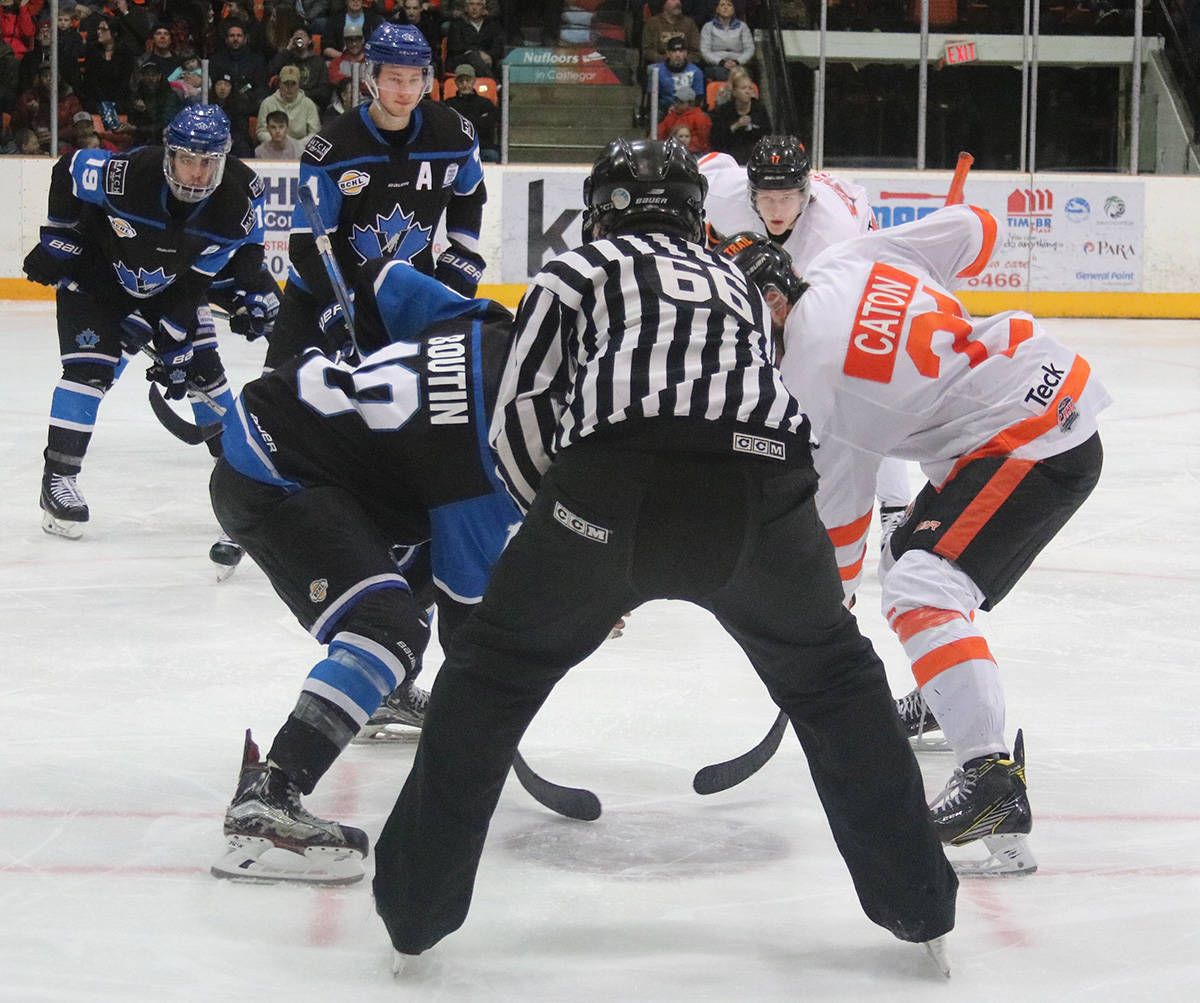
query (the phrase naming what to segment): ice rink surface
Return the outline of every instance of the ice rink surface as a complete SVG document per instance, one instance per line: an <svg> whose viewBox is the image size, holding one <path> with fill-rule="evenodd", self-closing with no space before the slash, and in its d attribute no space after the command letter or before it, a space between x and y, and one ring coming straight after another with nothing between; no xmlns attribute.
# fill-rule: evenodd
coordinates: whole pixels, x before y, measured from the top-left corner
<svg viewBox="0 0 1200 1003"><path fill-rule="evenodd" d="M522 744L527 760L548 778L596 790L606 809L597 823L572 823L547 813L511 780L499 805L467 925L393 982L386 934L373 912L368 882L338 890L232 884L210 878L247 725L266 748L319 652L251 564L218 586L206 556L217 529L207 501L208 453L173 440L152 418L136 361L105 402L81 484L93 512L85 539L70 543L42 533L37 499L49 399L59 371L50 305L0 303L0 461L0 1000L278 1000L301 999L490 1001L1049 1000L1194 1000L1200 997L1200 696L1200 505L1200 322L1048 321L1049 330L1087 356L1117 401L1101 422L1107 465L1096 493L984 626L1009 693L1009 733L1025 728L1039 872L1031 877L963 883L952 941L953 980L945 984L917 948L897 941L863 917L823 819L796 740L790 733L774 760L743 786L705 800L690 792L693 771L746 750L766 732L775 711L743 656L704 613L678 602L648 605L557 689ZM412 761L414 745L349 749L307 803L317 812L378 833ZM899 694L911 689L910 672L877 609L878 591L870 574L857 608ZM227 338L223 352L236 384L254 376L263 348ZM953 768L948 755L921 754L929 794L938 792Z"/></svg>

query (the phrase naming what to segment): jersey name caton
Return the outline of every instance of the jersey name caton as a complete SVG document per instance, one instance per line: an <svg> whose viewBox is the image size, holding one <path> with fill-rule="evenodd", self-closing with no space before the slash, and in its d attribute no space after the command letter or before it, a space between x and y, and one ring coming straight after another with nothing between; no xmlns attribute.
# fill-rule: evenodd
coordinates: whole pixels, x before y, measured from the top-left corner
<svg viewBox="0 0 1200 1003"><path fill-rule="evenodd" d="M427 362L431 424L462 424L469 423L464 334L430 337Z"/></svg>
<svg viewBox="0 0 1200 1003"><path fill-rule="evenodd" d="M878 261L872 268L857 309L842 371L847 375L882 383L890 382L894 371L897 347L906 313L918 285L916 277Z"/></svg>

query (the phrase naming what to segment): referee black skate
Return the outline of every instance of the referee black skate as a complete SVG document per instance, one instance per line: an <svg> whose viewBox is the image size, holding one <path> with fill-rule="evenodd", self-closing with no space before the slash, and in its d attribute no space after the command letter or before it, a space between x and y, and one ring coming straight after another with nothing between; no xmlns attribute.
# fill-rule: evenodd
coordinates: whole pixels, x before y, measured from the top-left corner
<svg viewBox="0 0 1200 1003"><path fill-rule="evenodd" d="M655 598L687 599L712 612L744 651L800 738L833 833L867 916L902 940L926 944L947 973L941 938L953 927L957 882L929 821L920 773L897 719L881 663L844 606L832 546L816 515L807 419L778 378L763 298L734 265L702 248L704 181L691 154L675 142L614 140L584 184L586 244L553 259L535 279L521 306L491 432L505 484L527 518L497 563L482 602L460 630L433 687L414 766L377 844L374 898L400 962L433 946L465 921L485 837L519 739L558 680L599 646L621 614Z"/></svg>

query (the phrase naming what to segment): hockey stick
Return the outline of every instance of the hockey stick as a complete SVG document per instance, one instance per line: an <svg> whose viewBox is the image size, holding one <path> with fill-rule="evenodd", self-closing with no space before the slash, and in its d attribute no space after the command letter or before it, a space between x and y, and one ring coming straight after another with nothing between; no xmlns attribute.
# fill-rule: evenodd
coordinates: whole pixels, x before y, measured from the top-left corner
<svg viewBox="0 0 1200 1003"><path fill-rule="evenodd" d="M190 445L198 445L213 438L221 433L223 426L219 422L201 426L188 421L173 411L160 392L157 384L151 383L149 387L149 402L155 416L166 430L180 440ZM214 402L209 404L216 413L224 413L224 408Z"/></svg>
<svg viewBox="0 0 1200 1003"><path fill-rule="evenodd" d="M964 189L968 173L975 159L969 152L960 151L952 180L944 202L945 206L960 204L964 201Z"/></svg>
<svg viewBox="0 0 1200 1003"><path fill-rule="evenodd" d="M333 252L331 242L319 212L313 193L309 187L301 185L298 190L298 202L306 216L313 234L318 253L334 292L335 297L343 312L350 341L356 358L361 358L355 331L353 304L345 281Z"/></svg>
<svg viewBox="0 0 1200 1003"><path fill-rule="evenodd" d="M755 747L732 760L707 766L697 772L693 781L693 790L700 795L708 795L729 789L743 782L763 767L775 753L781 742L789 720L786 714L781 710L767 734Z"/></svg>
<svg viewBox="0 0 1200 1003"><path fill-rule="evenodd" d="M529 794L542 805L565 817L582 821L594 821L601 816L601 804L597 796L589 790L562 786L546 780L531 769L518 750L514 755L513 768L520 783Z"/></svg>

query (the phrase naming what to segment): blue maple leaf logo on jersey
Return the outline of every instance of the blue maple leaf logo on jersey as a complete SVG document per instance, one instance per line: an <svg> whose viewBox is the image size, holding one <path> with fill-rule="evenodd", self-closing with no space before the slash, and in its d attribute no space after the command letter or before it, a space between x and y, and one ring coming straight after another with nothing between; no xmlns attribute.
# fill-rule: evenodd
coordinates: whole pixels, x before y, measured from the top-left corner
<svg viewBox="0 0 1200 1003"><path fill-rule="evenodd" d="M78 348L88 348L95 347L99 342L99 336L91 329L84 329L75 338Z"/></svg>
<svg viewBox="0 0 1200 1003"><path fill-rule="evenodd" d="M173 282L177 276L166 274L164 268L160 267L152 271L139 267L136 273L122 262L118 261L114 267L117 276L123 288L132 295L141 298L152 296Z"/></svg>
<svg viewBox="0 0 1200 1003"><path fill-rule="evenodd" d="M424 227L414 223L415 213L404 213L397 205L386 217L376 214L376 227L353 226L350 243L362 263L377 258L387 258L411 264L413 260L430 242L433 227Z"/></svg>

